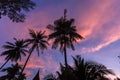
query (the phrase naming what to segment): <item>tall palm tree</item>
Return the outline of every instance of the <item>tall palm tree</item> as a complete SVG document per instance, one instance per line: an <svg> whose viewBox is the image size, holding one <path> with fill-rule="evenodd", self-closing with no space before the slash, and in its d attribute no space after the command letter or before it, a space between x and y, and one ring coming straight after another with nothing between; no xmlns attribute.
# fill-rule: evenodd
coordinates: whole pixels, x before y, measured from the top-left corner
<svg viewBox="0 0 120 80"><path fill-rule="evenodd" d="M79 39L83 39L83 37L77 33L76 26L74 26L74 21L76 20L73 19L67 20L66 15L67 11L65 8L64 12L64 16L63 17L59 19L54 21L54 25L51 25L51 24L46 27L51 30L52 31L54 31L49 35L48 39L53 39L54 40L53 43L52 48L55 49L59 46L60 48L60 50L63 54L64 52L64 59L66 67L67 65L67 53L66 55L67 51L67 48L72 48L72 50L76 50L75 49L73 44Z"/></svg>
<svg viewBox="0 0 120 80"><path fill-rule="evenodd" d="M21 60L22 55L26 56L26 54L28 51L27 50L27 46L22 38L20 41L19 39L14 38L15 42L14 43L8 42L7 41L5 45L3 45L3 48L6 50L2 52L1 55L1 56L5 56L5 58L6 62L2 65L0 69L2 69L6 63L10 60L16 62L19 60Z"/></svg>
<svg viewBox="0 0 120 80"><path fill-rule="evenodd" d="M48 42L46 40L47 36L43 34L45 34L45 30L44 32L40 31L35 31L37 32L33 31L35 30L29 29L29 33L31 38L27 39L26 38L26 43L29 47L29 44L31 46L29 50L29 54L27 59L23 67L22 72L23 72L31 55L34 50L36 49L36 50L38 54L39 57L39 51L40 49L42 53L43 51L43 50L47 49Z"/></svg>
<svg viewBox="0 0 120 80"><path fill-rule="evenodd" d="M107 77L106 76L106 75L111 74L111 75L115 75L112 71L112 70L106 68L104 65L96 63L97 62L90 62L86 61L82 58L80 57L82 56L75 56L77 57L73 57L74 61L74 72L78 79L83 80L111 80Z"/></svg>
<svg viewBox="0 0 120 80"><path fill-rule="evenodd" d="M22 69L20 65L19 66L17 62L16 64L11 66L12 67L8 67L1 70L4 72L7 72L7 74L0 77L0 80L25 80L26 78L24 72L22 75L21 73L21 69Z"/></svg>

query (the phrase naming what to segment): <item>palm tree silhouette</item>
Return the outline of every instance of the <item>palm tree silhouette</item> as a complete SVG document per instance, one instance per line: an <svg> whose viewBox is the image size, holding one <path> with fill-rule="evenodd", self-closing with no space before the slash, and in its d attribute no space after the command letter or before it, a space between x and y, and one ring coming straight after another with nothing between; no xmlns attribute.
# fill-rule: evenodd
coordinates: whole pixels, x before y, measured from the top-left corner
<svg viewBox="0 0 120 80"><path fill-rule="evenodd" d="M74 63L74 73L78 78L79 79L84 80L88 80L86 79L87 75L86 72L87 74L86 70L87 71L86 69L89 64L90 63L85 62L84 59L79 56L75 56L77 57L73 57Z"/></svg>
<svg viewBox="0 0 120 80"><path fill-rule="evenodd" d="M97 62L90 61L86 61L82 58L80 57L82 56L75 56L77 57L73 57L74 62L74 66L72 66L72 67L68 65L67 67L62 65L61 64L60 71L57 72L58 76L58 80L112 80L107 77L108 74L113 75L115 75L112 70L106 68L104 65L96 63Z"/></svg>
<svg viewBox="0 0 120 80"><path fill-rule="evenodd" d="M73 57L74 63L74 72L78 79L83 80L109 80L108 76L107 78L106 75L111 74L111 75L115 75L112 70L106 68L104 65L100 64L97 63L92 61L90 62L86 61L82 58L80 57L82 56L75 56L77 57Z"/></svg>
<svg viewBox="0 0 120 80"><path fill-rule="evenodd" d="M2 69L3 72L7 72L7 74L0 77L0 80L25 80L26 78L24 72L22 75L21 72L21 68L22 70L21 66L17 65L19 64L17 63L14 65L13 65L10 67Z"/></svg>
<svg viewBox="0 0 120 80"><path fill-rule="evenodd" d="M2 52L1 55L1 56L5 56L5 58L6 62L2 65L0 69L2 69L6 63L10 60L16 62L19 60L21 60L22 55L26 56L27 51L28 53L27 49L27 45L25 45L25 43L23 39L19 40L19 39L14 38L15 42L14 43L8 42L7 41L5 45L3 45L3 48L6 50Z"/></svg>
<svg viewBox="0 0 120 80"><path fill-rule="evenodd" d="M83 39L83 37L77 33L76 26L74 26L74 21L76 20L73 19L67 20L66 15L67 11L65 8L64 13L64 17L63 17L59 19L54 21L54 25L51 25L51 24L46 27L51 30L52 31L54 31L49 35L48 39L53 39L54 40L53 43L52 48L55 49L59 46L60 46L60 50L63 54L64 52L64 60L66 67L67 65L67 53L66 55L67 51L67 48L72 48L72 50L76 50L75 49L73 44L79 39Z"/></svg>
<svg viewBox="0 0 120 80"><path fill-rule="evenodd" d="M60 64L60 71L61 72L57 71L58 76L57 80L78 80L75 74L74 75L74 71L72 67L68 65L67 66L67 67ZM81 79L80 78L80 80L81 80Z"/></svg>
<svg viewBox="0 0 120 80"><path fill-rule="evenodd" d="M30 44L31 48L29 50L29 54L27 59L23 67L22 72L23 72L31 55L34 50L36 49L36 50L38 54L39 57L39 51L40 49L42 53L44 49L48 49L47 48L48 43L45 39L48 37L43 34L45 34L45 30L44 32L40 31L35 31L37 32L33 31L35 30L29 29L29 33L31 38L30 39L26 39L26 43L29 47Z"/></svg>

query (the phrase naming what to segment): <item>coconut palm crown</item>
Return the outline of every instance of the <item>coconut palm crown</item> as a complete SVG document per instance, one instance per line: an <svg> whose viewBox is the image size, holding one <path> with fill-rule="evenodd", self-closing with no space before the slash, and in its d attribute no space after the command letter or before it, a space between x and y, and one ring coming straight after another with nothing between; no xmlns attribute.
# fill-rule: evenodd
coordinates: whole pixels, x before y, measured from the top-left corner
<svg viewBox="0 0 120 80"><path fill-rule="evenodd" d="M55 49L59 46L60 48L60 50L63 54L64 52L65 64L67 67L67 61L66 48L72 48L70 49L75 50L73 43L74 45L75 41L76 43L78 39L83 39L83 37L79 34L77 32L76 26L74 26L74 24L75 20L73 18L69 20L66 18L66 15L67 11L65 8L64 12L64 16L61 18L57 20L55 20L53 25L51 25L51 24L46 27L52 31L53 32L49 35L48 39L50 39L48 40L53 39L53 41L52 48Z"/></svg>
<svg viewBox="0 0 120 80"><path fill-rule="evenodd" d="M39 52L41 49L42 54L44 50L47 49L48 43L46 39L48 37L45 35L45 31L34 31L33 29L29 29L29 32L30 38L29 38L25 40L26 44L30 47L29 52L29 54L25 63L23 67L22 72L24 71L25 67L26 66L29 59L33 51L36 50L38 54L39 57Z"/></svg>
<svg viewBox="0 0 120 80"><path fill-rule="evenodd" d="M6 50L2 52L1 55L1 56L5 56L5 58L6 62L2 65L0 69L10 60L16 62L19 60L21 60L23 54L23 56L26 56L27 51L28 53L27 49L27 46L22 38L21 40L19 39L14 38L15 42L14 43L8 42L7 41L5 45L3 45L3 48Z"/></svg>

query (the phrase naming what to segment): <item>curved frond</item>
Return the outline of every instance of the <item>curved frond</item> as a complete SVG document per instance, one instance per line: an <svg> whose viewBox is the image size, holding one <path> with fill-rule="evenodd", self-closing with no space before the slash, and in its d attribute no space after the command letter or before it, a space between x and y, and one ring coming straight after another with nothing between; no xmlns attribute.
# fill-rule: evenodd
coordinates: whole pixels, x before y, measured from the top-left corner
<svg viewBox="0 0 120 80"><path fill-rule="evenodd" d="M75 75L79 78L77 79L90 80L98 80L98 79L102 80L104 79L102 78L107 79L109 80L110 79L105 76L109 74L114 75L114 72L103 65L101 64L95 63L97 62L89 61L89 62L84 60L84 59L80 57L82 56L75 56L77 57L73 57L74 63L74 69Z"/></svg>
<svg viewBox="0 0 120 80"><path fill-rule="evenodd" d="M31 47L30 53L32 49L33 51L35 48L39 56L39 51L40 49L42 53L44 49L48 49L47 48L48 43L46 39L48 37L45 35L45 31L40 31L42 30L38 31L35 31L31 29L29 29L29 33L31 37L31 38L25 40L25 41L28 46L32 46ZM33 45L30 45L31 44ZM34 49L33 50L33 48L34 48Z"/></svg>
<svg viewBox="0 0 120 80"><path fill-rule="evenodd" d="M3 45L4 50L5 49L1 54L1 56L5 56L5 60L11 59L9 60L13 61L17 61L20 60L22 55L24 55L25 56L27 52L27 45L25 45L25 43L23 39L19 40L20 39L12 38L16 41L14 43L8 42L7 41L5 45Z"/></svg>

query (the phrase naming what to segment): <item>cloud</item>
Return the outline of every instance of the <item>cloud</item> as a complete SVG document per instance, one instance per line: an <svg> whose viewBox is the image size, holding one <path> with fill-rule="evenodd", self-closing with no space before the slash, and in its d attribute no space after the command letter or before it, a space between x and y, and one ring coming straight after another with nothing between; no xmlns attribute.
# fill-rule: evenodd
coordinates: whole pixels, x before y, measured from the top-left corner
<svg viewBox="0 0 120 80"><path fill-rule="evenodd" d="M85 40L81 42L85 43L89 42L90 43L89 47L87 44L85 47L82 47L82 51L83 53L92 52L98 51L103 48L120 39L120 31L119 33L120 28L120 24L119 22L120 18L117 16L120 16L118 13L119 11L115 8L118 8L118 6L116 6L116 4L117 0L113 0L109 1L105 0L105 1L103 0L103 2L98 4L92 5L93 6L91 10L90 9L90 12L88 8L88 12L83 15L81 19L81 15L78 21L81 22L77 25L81 26L79 28L79 33L85 37ZM91 41L95 40L94 41L94 42ZM89 15L88 13L89 11Z"/></svg>
<svg viewBox="0 0 120 80"><path fill-rule="evenodd" d="M53 59L52 55L45 53L47 54L42 55L44 56L41 55L41 57L39 57L36 55L35 54L31 56L30 60L29 60L27 65L25 69L25 74L26 72L27 76L31 77L31 75L32 75L38 70L40 70L40 75L42 79L44 75L45 76L47 74L57 71L59 67L58 66L58 65L54 59ZM20 62L21 65L25 64L23 63L25 62ZM26 60L25 58L24 60Z"/></svg>
<svg viewBox="0 0 120 80"><path fill-rule="evenodd" d="M94 47L90 48L89 52L90 51L93 52L98 51L104 47L109 45L114 42L120 39L120 31L119 33L120 27L117 27L116 28L115 28L111 31L110 32L108 31L109 32L107 36L104 38L103 39L102 43L101 43ZM117 30L115 29L117 28ZM115 32L115 33L114 34L114 32Z"/></svg>
<svg viewBox="0 0 120 80"><path fill-rule="evenodd" d="M82 14L82 11L78 10L81 11L78 13L82 15L79 16L78 14L78 18L77 25L79 26L79 30L81 31L79 31L84 37L88 38L86 37L94 35L95 30L99 30L100 27L101 29L101 25L109 21L110 20L108 16L105 16L106 12L109 11L109 10L114 3L116 1L112 0L110 1L104 0L100 1L99 3L99 1L95 3L94 1L93 4L89 7L85 8L85 10ZM112 16L110 14L112 13L109 13L109 16Z"/></svg>
<svg viewBox="0 0 120 80"><path fill-rule="evenodd" d="M91 42L91 43L92 44L88 46L87 45L82 47L82 52L84 53L89 52L93 52L98 51L103 48L118 40L119 40L119 33L112 29L115 29L116 27L114 26L117 26L118 29L120 24L115 22L119 19L116 20L116 16L118 12L119 11L115 9L119 7L120 6L116 6L116 3L118 3L118 0L108 0L92 1L93 0L87 1L81 0L75 0L77 1L70 0L70 5L66 5L67 1L63 3L57 5L57 7L54 6L56 6L55 4L44 6L44 9L42 9L31 14L31 17L28 17L26 25L31 28L31 27L37 30L41 29L42 30L46 30L45 27L46 29L47 24L52 23L53 23L54 20L57 19L62 16L61 14L65 6L68 10L68 18L73 16L73 18L75 17L76 21L75 25L76 23L77 26L79 34L80 34L86 39L82 40L83 43ZM113 32L116 32L112 37L109 36L113 34ZM93 44L91 41L93 40L93 38L95 42ZM76 6L70 6L72 5L75 4L76 2ZM49 34L49 31L47 30L47 34ZM99 42L95 41L95 40L99 40ZM54 13L58 13L57 15ZM60 6L62 5L63 7ZM59 12L58 10L59 8ZM113 24L111 24L112 22ZM114 23L115 25L113 25ZM56 15L53 15L54 14Z"/></svg>
<svg viewBox="0 0 120 80"><path fill-rule="evenodd" d="M53 23L53 21L59 18L63 15L63 11L65 7L66 8L68 9L68 18L71 17L76 19L75 25L77 25L78 32L85 38L80 44L89 42L89 44L84 45L86 46L81 46L82 52L85 53L90 52L94 52L98 51L103 48L120 39L120 18L117 16L120 16L118 13L120 13L116 8L120 7L116 5L116 3L118 0L84 0L69 0L69 4L68 1L68 0L64 3L64 1L60 5L60 3L56 5L56 4L49 5L43 6L45 7L39 10L40 11L32 12L27 18L25 23L20 24L12 23L8 21L5 19L1 21L2 28L0 30L1 34L2 33L0 37L0 44L7 40L8 41L10 40L11 42L12 37L23 38L29 37L28 36L28 28L31 28L37 30L46 30L45 27L46 29L47 24L52 23ZM29 62L28 63L26 72L28 76L31 75L29 76L33 75L35 70L32 69L41 69L41 76L45 75L46 73L55 71L58 69L58 65L54 59L51 55L44 55L44 56L39 58L39 57L33 55ZM47 29L46 33L47 35L49 32ZM0 60L2 64L1 57L0 59ZM23 64L25 63L20 63ZM98 41L99 39L99 43Z"/></svg>
<svg viewBox="0 0 120 80"><path fill-rule="evenodd" d="M26 76L27 77L31 75L32 73L33 72L29 70L25 70Z"/></svg>

